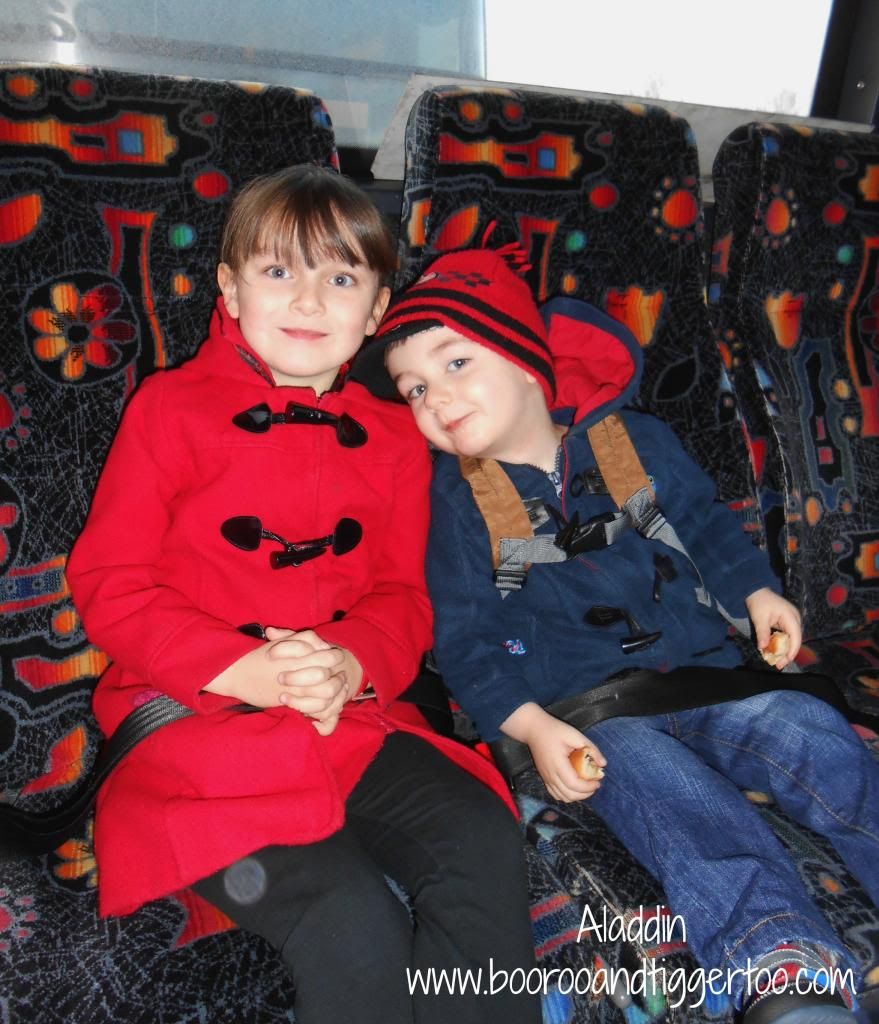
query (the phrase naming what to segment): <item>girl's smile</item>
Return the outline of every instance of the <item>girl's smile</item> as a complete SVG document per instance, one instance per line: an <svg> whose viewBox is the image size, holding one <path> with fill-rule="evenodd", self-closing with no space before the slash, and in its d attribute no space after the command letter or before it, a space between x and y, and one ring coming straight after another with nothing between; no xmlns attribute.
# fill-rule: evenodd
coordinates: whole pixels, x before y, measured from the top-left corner
<svg viewBox="0 0 879 1024"><path fill-rule="evenodd" d="M270 370L277 385L312 387L318 395L331 386L341 366L349 362L362 344L364 336L374 334L389 297L389 289L381 286L379 273L365 264L351 265L335 256L321 257L313 267L296 257L280 261L275 253L255 253L236 271L223 262L218 269L218 281L228 313L237 319L243 337Z"/></svg>

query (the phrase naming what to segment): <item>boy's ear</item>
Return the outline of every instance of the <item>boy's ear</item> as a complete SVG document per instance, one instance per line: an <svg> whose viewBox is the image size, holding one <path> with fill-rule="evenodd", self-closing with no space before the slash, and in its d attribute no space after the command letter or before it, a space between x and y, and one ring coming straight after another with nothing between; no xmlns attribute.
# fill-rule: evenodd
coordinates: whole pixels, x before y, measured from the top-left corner
<svg viewBox="0 0 879 1024"><path fill-rule="evenodd" d="M379 289L374 302L371 316L367 322L365 333L368 336L373 335L376 331L390 300L391 294L390 288L382 285Z"/></svg>
<svg viewBox="0 0 879 1024"><path fill-rule="evenodd" d="M237 282L235 273L229 265L221 262L217 268L217 281L227 309L231 317L238 318L237 290Z"/></svg>

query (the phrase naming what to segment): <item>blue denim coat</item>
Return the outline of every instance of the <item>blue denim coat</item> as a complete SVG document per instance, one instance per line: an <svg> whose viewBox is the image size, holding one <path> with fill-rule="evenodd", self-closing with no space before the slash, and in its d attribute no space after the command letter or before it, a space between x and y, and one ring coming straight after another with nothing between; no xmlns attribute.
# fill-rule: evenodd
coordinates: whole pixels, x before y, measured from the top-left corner
<svg viewBox="0 0 879 1024"><path fill-rule="evenodd" d="M439 453L434 468L427 580L435 614L434 652L437 665L455 699L475 722L484 740L497 739L500 724L523 703L533 701L544 706L595 686L620 670L638 667L666 670L683 665L735 666L742 656L730 637L730 627L715 607L698 602L696 565L708 590L732 617L746 617L745 598L761 587L779 588L765 556L746 536L734 514L716 499L714 483L688 455L670 428L654 417L625 408L638 389L642 356L637 342L622 325L583 303L564 299L547 304L548 316L589 322L595 351L579 358L589 371L581 375L574 361L556 356L560 402L569 403L553 410L553 419L570 425L559 455L560 491L545 472L530 465L502 464L523 499L537 498L558 508L568 520L578 511L581 521L616 509L609 495L588 493L582 477L597 465L585 429L612 411L620 411L656 495L656 500L686 548L691 560L657 540L647 540L631 529L612 545L560 563L532 565L524 588L503 598L493 582L489 533L454 457ZM659 639L636 653L624 653L619 640L631 634L633 621L645 633L660 632ZM594 605L622 609L630 619L604 625L588 624L583 618ZM656 554L671 559L674 579L657 581ZM553 534L557 528L552 518L536 532ZM632 367L625 381L620 381L620 365ZM609 367L602 380L602 361Z"/></svg>

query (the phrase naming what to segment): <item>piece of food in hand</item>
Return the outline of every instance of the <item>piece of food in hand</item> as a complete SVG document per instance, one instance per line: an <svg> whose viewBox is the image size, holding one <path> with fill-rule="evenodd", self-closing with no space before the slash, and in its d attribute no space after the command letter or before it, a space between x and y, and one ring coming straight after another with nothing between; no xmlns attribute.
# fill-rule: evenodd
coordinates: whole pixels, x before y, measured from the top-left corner
<svg viewBox="0 0 879 1024"><path fill-rule="evenodd" d="M788 634L782 631L773 631L766 647L760 651L764 660L770 665L775 666L778 661L788 656L790 649L790 638Z"/></svg>
<svg viewBox="0 0 879 1024"><path fill-rule="evenodd" d="M572 751L569 755L569 759L577 774L582 779L591 780L603 778L605 773L603 768L597 764L589 753L588 748L584 747Z"/></svg>

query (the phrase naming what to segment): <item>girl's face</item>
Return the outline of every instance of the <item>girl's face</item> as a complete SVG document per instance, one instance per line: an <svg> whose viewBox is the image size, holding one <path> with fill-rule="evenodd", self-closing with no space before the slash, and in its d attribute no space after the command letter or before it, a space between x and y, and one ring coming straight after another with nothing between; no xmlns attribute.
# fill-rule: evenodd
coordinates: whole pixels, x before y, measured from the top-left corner
<svg viewBox="0 0 879 1024"><path fill-rule="evenodd" d="M236 271L223 262L218 267L218 283L229 314L237 319L244 339L269 368L277 385L312 387L318 395L329 389L342 365L350 361L360 347L365 336L373 334L390 298L389 288L380 286L380 275L365 264L353 266L332 255L320 257L314 268L291 256L280 260L275 253L256 253Z"/></svg>

